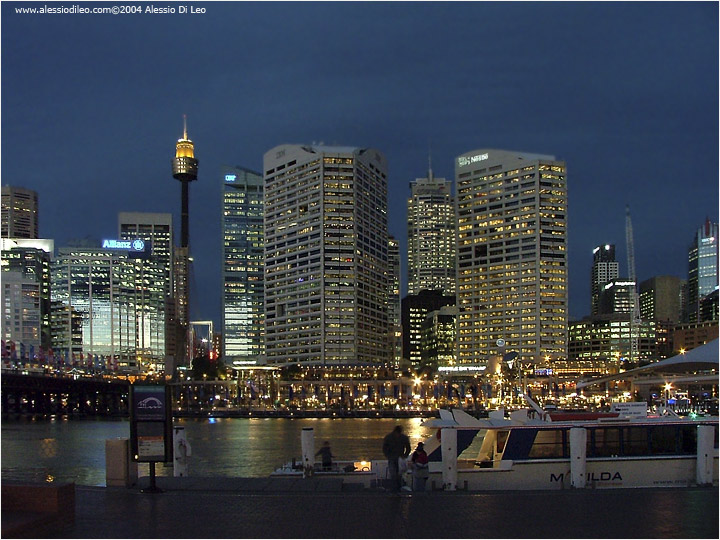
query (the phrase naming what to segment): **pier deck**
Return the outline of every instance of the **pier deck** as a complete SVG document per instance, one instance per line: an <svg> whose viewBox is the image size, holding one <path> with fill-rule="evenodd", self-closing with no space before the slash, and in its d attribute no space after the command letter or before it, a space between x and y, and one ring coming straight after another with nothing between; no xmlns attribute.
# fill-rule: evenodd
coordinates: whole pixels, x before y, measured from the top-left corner
<svg viewBox="0 0 720 540"><path fill-rule="evenodd" d="M718 538L718 490L714 488L590 490L572 490L556 492L504 492L500 493L438 492L399 495L377 490L346 490L338 479L236 478L157 478L157 486L166 491L155 494L141 493L139 488L149 484L145 476L134 489L76 486L76 508L74 524L58 529L46 537L61 538L469 538Z"/></svg>

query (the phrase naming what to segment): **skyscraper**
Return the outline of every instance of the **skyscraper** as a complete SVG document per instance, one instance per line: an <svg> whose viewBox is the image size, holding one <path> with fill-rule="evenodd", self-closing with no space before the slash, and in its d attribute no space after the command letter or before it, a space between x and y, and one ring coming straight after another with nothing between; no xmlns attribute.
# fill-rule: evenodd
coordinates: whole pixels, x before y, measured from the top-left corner
<svg viewBox="0 0 720 540"><path fill-rule="evenodd" d="M599 313L600 298L605 285L609 282L615 280L619 277L619 264L615 259L615 245L611 244L596 247L593 251L593 263L591 273L591 315L595 315Z"/></svg>
<svg viewBox="0 0 720 540"><path fill-rule="evenodd" d="M423 289L420 293L413 295L408 294L402 301L403 349L403 357L409 361L413 369L417 369L421 367L423 353L422 346L422 338L423 330L428 314L440 310L446 306L455 306L457 298L453 295L444 295L442 290L431 290Z"/></svg>
<svg viewBox="0 0 720 540"><path fill-rule="evenodd" d="M32 345L39 351L39 347L49 348L51 344L50 321L50 265L54 250L54 240L40 239L15 239L1 238L2 257L1 261L3 289L0 304L3 308L2 331L3 339L25 344L27 349Z"/></svg>
<svg viewBox="0 0 720 540"><path fill-rule="evenodd" d="M226 365L258 362L264 355L264 228L263 179L261 173L238 167L222 167L223 187L222 231L223 237L223 253L222 270L223 282L222 305L222 331L223 341L222 352Z"/></svg>
<svg viewBox="0 0 720 540"><path fill-rule="evenodd" d="M518 351L521 361L530 362L548 356L552 360L566 358L567 298L567 254L566 250L567 206L566 165L552 156L484 149L465 153L456 159L456 202L458 222L458 363L463 364L483 364L489 356L505 351Z"/></svg>
<svg viewBox="0 0 720 540"><path fill-rule="evenodd" d="M718 289L718 224L706 219L705 223L696 232L689 252L688 289L688 322L698 322L700 317L700 305L703 298Z"/></svg>
<svg viewBox="0 0 720 540"><path fill-rule="evenodd" d="M120 212L118 216L118 231L120 240L142 239L150 248L150 256L154 259L153 264L158 264L164 269L165 297L166 304L165 313L165 334L166 356L177 357L176 345L177 323L175 315L175 304L173 284L174 280L173 266L174 254L172 213ZM184 342L180 341L181 347ZM137 261L142 264L142 260Z"/></svg>
<svg viewBox="0 0 720 540"><path fill-rule="evenodd" d="M656 276L640 283L639 288L640 311L642 320L666 321L677 323L681 321L682 311L682 291L684 280L675 276Z"/></svg>
<svg viewBox="0 0 720 540"><path fill-rule="evenodd" d="M194 143L188 138L187 131L186 117L184 115L184 128L183 137L176 142L176 154L172 164L173 177L181 182L181 238L180 247L176 251L174 266L175 275L173 280L176 316L177 320L176 347L176 361L179 365L185 362L189 351L178 344L187 342L190 317L189 301L190 295L189 285L190 281L191 261L189 246L189 183L198 179L198 161L194 156Z"/></svg>
<svg viewBox="0 0 720 540"><path fill-rule="evenodd" d="M106 366L117 365L120 371L134 372L163 371L165 366L165 268L149 255L141 238L129 241L105 240L102 244L105 248L60 248L52 266L53 326L58 331L53 334L53 348L62 353L96 356Z"/></svg>
<svg viewBox="0 0 720 540"><path fill-rule="evenodd" d="M408 294L416 294L423 290L441 290L446 294L455 294L455 215L454 202L451 192L451 182L443 178L435 178L430 167L427 178L418 178L410 183L411 195L408 201L407 215L408 249Z"/></svg>
<svg viewBox="0 0 720 540"><path fill-rule="evenodd" d="M265 294L266 354L269 363L310 362L341 364L389 361L388 286L387 168L385 157L378 150L349 147L282 145L269 150L264 156L265 206Z"/></svg>
<svg viewBox="0 0 720 540"><path fill-rule="evenodd" d="M389 287L388 306L388 314L391 331L389 336L393 362L396 367L399 367L402 357L402 335L401 312L401 264L399 246L398 241L392 236L390 236L388 250Z"/></svg>
<svg viewBox="0 0 720 540"><path fill-rule="evenodd" d="M25 188L9 186L2 186L1 193L1 226L0 237L5 238L16 238L35 239L39 238L38 215L38 192Z"/></svg>

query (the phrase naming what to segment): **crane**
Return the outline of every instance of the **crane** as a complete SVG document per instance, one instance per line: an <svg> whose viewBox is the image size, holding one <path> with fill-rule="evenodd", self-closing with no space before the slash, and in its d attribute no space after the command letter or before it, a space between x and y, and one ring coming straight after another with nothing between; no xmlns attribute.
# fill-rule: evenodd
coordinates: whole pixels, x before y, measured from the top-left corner
<svg viewBox="0 0 720 540"><path fill-rule="evenodd" d="M641 322L639 306L639 298L637 290L637 284L635 266L633 231L629 205L626 205L626 239L627 259L629 279L633 284L632 301L632 305L630 319L630 362L634 361L638 358L639 348L638 340L639 328Z"/></svg>

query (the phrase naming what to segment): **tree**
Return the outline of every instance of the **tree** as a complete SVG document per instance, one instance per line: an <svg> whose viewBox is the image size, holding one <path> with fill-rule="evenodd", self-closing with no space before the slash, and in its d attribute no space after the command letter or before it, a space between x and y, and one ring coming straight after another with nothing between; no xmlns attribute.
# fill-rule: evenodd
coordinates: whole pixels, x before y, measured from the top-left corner
<svg viewBox="0 0 720 540"><path fill-rule="evenodd" d="M211 360L207 353L194 358L192 364L192 378L195 380L201 380L204 378L214 380L225 374L225 367L223 362L219 359Z"/></svg>

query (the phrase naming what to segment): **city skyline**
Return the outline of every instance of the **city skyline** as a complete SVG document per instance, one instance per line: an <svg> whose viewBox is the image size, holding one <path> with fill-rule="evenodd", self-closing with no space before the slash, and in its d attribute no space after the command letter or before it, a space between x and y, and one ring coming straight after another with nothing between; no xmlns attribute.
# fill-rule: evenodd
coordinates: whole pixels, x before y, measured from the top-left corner
<svg viewBox="0 0 720 540"><path fill-rule="evenodd" d="M190 201L190 247L195 260L190 319L212 319L220 328L222 285L221 222L223 165L261 171L263 153L278 145L316 142L376 148L388 158L389 209L389 231L401 244L403 288L407 286L406 204L410 181L426 175L429 154L435 176L452 179L455 158L475 148L503 148L511 151L553 154L568 164L569 315L576 319L590 313L589 273L595 246L615 243L621 277L627 277L624 235L624 206L629 205L633 218L638 282L664 273L687 279L687 254L694 234L707 217L718 222L717 159L717 5L712 3L547 4L331 3L207 4L207 14L197 16L19 15L14 8L35 3L2 4L3 87L2 120L3 183L38 191L41 235L63 248L71 238L115 238L118 212L169 212L179 224L179 193L169 167L185 114L201 167ZM274 24L279 39L269 40L261 29ZM324 27L322 20L343 21L343 25ZM185 81L186 67L194 67L193 78Z"/></svg>

